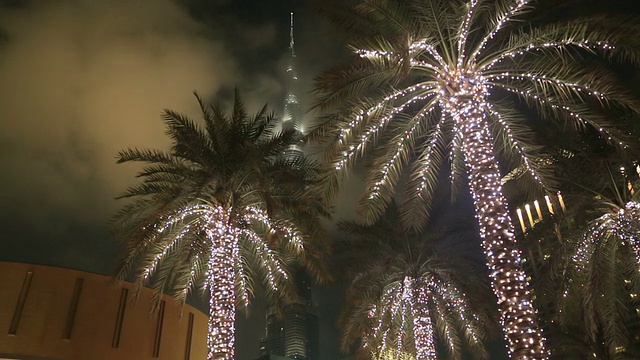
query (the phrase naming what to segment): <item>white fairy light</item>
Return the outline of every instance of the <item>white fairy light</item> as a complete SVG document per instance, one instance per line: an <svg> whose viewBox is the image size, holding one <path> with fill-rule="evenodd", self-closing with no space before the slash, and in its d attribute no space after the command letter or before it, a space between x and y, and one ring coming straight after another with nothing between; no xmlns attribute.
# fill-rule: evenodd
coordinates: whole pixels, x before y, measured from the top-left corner
<svg viewBox="0 0 640 360"><path fill-rule="evenodd" d="M580 115L580 112L567 105L559 105L543 99L536 95L530 91L525 91L509 86L506 84L498 84L499 87L505 90L518 95L526 99L533 99L540 104L547 105L553 109L562 111L563 112L570 117L574 119L579 123L585 125L589 125L596 130L599 131L603 139L605 139L608 143L616 145L622 148L627 149L629 145L621 140L616 138L614 134L599 126L595 123ZM598 93L598 97L602 94Z"/></svg>
<svg viewBox="0 0 640 360"><path fill-rule="evenodd" d="M411 288L414 308L413 325L416 353L416 360L429 359L437 359L434 329L433 324L428 306L429 300L426 286L416 286L415 281L410 284Z"/></svg>
<svg viewBox="0 0 640 360"><path fill-rule="evenodd" d="M478 316L470 313L470 307L465 294L461 292L449 281L444 281L430 275L416 277L405 275L385 288L378 303L369 310L368 317L373 327L363 333L363 343L370 347L376 345L370 341L377 338L377 346L371 350L377 353L392 350L398 354L405 352L406 339L413 338L414 344L407 346L416 350L415 360L433 360L438 359L436 345L435 318L439 318L443 325L448 328L450 321L444 318L444 312L453 313L459 319L464 331L475 344L481 344L482 338L476 333L475 326L479 324ZM446 304L446 309L438 306L439 303ZM412 334L405 333L409 329Z"/></svg>
<svg viewBox="0 0 640 360"><path fill-rule="evenodd" d="M479 0L470 0L467 6L467 10L465 18L463 22L462 27L458 40L458 58L457 67L461 68L464 64L465 55L464 48L467 42L468 37L471 23L478 5Z"/></svg>
<svg viewBox="0 0 640 360"><path fill-rule="evenodd" d="M532 166L528 158L525 154L525 148L521 147L515 138L512 131L507 123L499 112L493 110L492 104L488 104L488 114L497 118L498 122L502 127L507 135L508 140L513 146L516 150L520 156L525 167L529 172L534 179L542 186L542 180L535 169Z"/></svg>
<svg viewBox="0 0 640 360"><path fill-rule="evenodd" d="M278 291L281 281L289 278L284 268L283 260L268 245L248 224L258 223L270 231L277 232L285 244L289 244L298 253L304 251L303 239L298 230L284 222L274 222L265 211L254 206L247 206L236 219L229 216L235 209L207 204L187 205L181 209L161 218L153 227L154 231L149 239L149 243L159 247L141 271L141 281L147 281L164 259L170 256L172 249L195 233L204 233L209 242L210 250L208 254L202 253L192 258L188 282L186 288L182 291L186 294L194 285L200 260L200 255L205 256L207 265L205 286L209 291L210 315L208 325L207 345L209 350L207 359L219 359L230 360L234 359L235 343L236 281L246 289L248 285L242 274L242 256L239 241L250 241L266 273L268 286L274 291ZM250 301L248 292L243 291L241 301L247 307Z"/></svg>
<svg viewBox="0 0 640 360"><path fill-rule="evenodd" d="M213 226L207 229L207 234L211 242L211 254L208 264L208 285L210 293L208 329L208 359L235 359L235 314L236 310L235 279L235 262L239 260L234 257L235 250L238 246L238 235L235 229L229 227L229 217L222 207L218 207L214 213Z"/></svg>
<svg viewBox="0 0 640 360"><path fill-rule="evenodd" d="M418 194L420 194L425 190L428 183L427 175L431 169L431 158L435 148L441 139L444 135L442 128L442 121L435 125L435 128L429 136L429 140L426 147L422 152L422 156L420 157L418 161L422 168L420 172L420 177L421 181L417 189Z"/></svg>
<svg viewBox="0 0 640 360"><path fill-rule="evenodd" d="M426 111L423 111L416 116L417 119L411 128L401 135L396 141L397 148L390 160L384 165L378 176L379 180L376 181L370 191L369 199L373 199L379 196L381 188L388 182L390 168L391 170L406 148L406 143L411 141L413 133L421 124L420 120L424 117L426 113L430 112L433 108L427 107Z"/></svg>
<svg viewBox="0 0 640 360"><path fill-rule="evenodd" d="M507 59L515 59L520 56L524 55L528 53L541 51L552 48L558 49L565 48L569 46L573 46L587 50L591 50L610 51L615 49L616 47L606 42L589 43L588 41L575 41L571 39L567 39L565 42L546 42L538 44L534 43L526 44L520 49L502 53L497 57L493 59L488 64L478 67L484 71L487 71L491 69L496 65Z"/></svg>
<svg viewBox="0 0 640 360"><path fill-rule="evenodd" d="M273 229L282 234L286 242L293 244L298 253L302 253L304 250L304 242L301 234L292 225L285 223L281 225L275 224L272 222L266 212L253 206L249 206L246 210L245 218L247 221L256 220L262 223L270 229Z"/></svg>
<svg viewBox="0 0 640 360"><path fill-rule="evenodd" d="M509 9L500 14L495 22L494 28L480 41L479 45L476 50L471 53L470 58L474 59L478 57L483 49L484 50L488 42L493 39L506 23L509 21L523 9L531 0L516 0Z"/></svg>
<svg viewBox="0 0 640 360"><path fill-rule="evenodd" d="M594 221L592 226L586 231L572 258L577 271L584 271L585 266L590 262L598 245L606 239L612 238L616 239L625 248L631 251L635 259L639 272L640 270L640 229L637 225L640 219L640 202L630 201L623 207L614 212L608 213L603 215Z"/></svg>
<svg viewBox="0 0 640 360"><path fill-rule="evenodd" d="M469 171L469 179L494 292L498 298L501 320L511 355L519 359L546 359L548 355L522 265L506 200L503 195L499 165L494 153L494 144L499 136L504 145L515 150L525 170L540 184L543 178L529 158L527 149L515 134L515 127L499 105L493 103L495 94L511 93L532 107L564 116L578 127L588 127L597 130L603 139L621 148L627 148L627 144L613 132L598 125L598 121L579 109L587 98L604 105L617 102L608 86L585 76L574 76L547 69L521 70L529 55L541 56L571 52L610 55L620 50L612 43L589 33L558 34L554 40L551 33L539 38L524 33L509 40L494 42L495 37L529 8L530 0L513 0L495 8L495 13L481 15L489 17L489 27L475 26L480 22L481 0L468 0L454 28L445 29L456 37L439 44L437 34L415 34L398 50L375 47L354 50L360 61L377 61L381 59L402 69L403 76L391 85L390 95L377 97L378 92L364 92L365 102L338 129L338 140L333 149L338 155L333 159L337 170L346 170L375 141L379 133L390 128L395 131L388 142L389 148L370 179L368 197L373 201L393 184L400 161L416 161L408 195L423 199L434 167L447 158L440 149L450 150L451 180L455 178L457 150L461 153ZM403 128L390 126L402 115L409 116L420 125L402 123ZM550 214L556 210L545 197ZM540 204L534 203L537 214L541 219ZM416 143L420 147L411 152Z"/></svg>
<svg viewBox="0 0 640 360"><path fill-rule="evenodd" d="M343 169L347 163L349 161L364 148L365 144L369 142L380 130L384 128L393 117L403 111L413 103L430 98L433 94L415 96L408 100L398 107L394 108L385 116L381 118L377 125L373 127L360 136L357 142L357 145L351 145L348 150L343 152L341 159L338 160L336 166L336 170ZM390 100L396 99L402 95L406 95L405 92L398 92L391 97L387 97L384 101L379 103L369 110L368 115L384 107L386 102ZM350 132L345 129L352 129L355 125L344 128L339 137L339 141L343 144L347 133ZM359 115L352 123L357 124L361 120L363 115ZM405 91L413 91L418 88L417 86ZM425 87L420 87L424 90L432 90L431 88Z"/></svg>

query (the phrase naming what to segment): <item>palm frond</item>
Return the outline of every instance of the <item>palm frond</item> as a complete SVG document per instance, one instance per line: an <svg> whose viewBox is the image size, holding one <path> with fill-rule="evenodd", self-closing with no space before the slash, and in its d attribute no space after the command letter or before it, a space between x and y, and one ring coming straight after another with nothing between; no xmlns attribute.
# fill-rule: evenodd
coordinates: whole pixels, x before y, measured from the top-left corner
<svg viewBox="0 0 640 360"><path fill-rule="evenodd" d="M206 167L206 158L214 157L210 153L211 145L210 140L193 121L184 115L178 113L168 109L165 109L162 117L166 125L166 134L173 140L172 153L177 156L199 164Z"/></svg>
<svg viewBox="0 0 640 360"><path fill-rule="evenodd" d="M405 226L420 229L424 228L428 219L431 214L431 207L433 196L437 188L440 180L439 173L444 166L447 159L447 153L450 143L449 133L451 130L448 125L441 121L436 124L419 149L418 159L414 163L411 173L411 177L405 191L405 198L402 204L402 216Z"/></svg>

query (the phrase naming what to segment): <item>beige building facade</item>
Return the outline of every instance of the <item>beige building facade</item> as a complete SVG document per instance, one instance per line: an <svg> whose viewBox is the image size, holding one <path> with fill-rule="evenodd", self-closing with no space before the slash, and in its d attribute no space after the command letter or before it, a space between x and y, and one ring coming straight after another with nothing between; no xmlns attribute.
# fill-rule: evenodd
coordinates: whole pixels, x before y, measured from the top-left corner
<svg viewBox="0 0 640 360"><path fill-rule="evenodd" d="M51 360L183 360L206 359L207 315L187 304L181 310L173 298L165 295L157 315L150 315L151 291L144 288L136 305L131 306L132 287L130 283L115 283L108 277L76 270L41 265L7 262L0 262L0 359Z"/></svg>

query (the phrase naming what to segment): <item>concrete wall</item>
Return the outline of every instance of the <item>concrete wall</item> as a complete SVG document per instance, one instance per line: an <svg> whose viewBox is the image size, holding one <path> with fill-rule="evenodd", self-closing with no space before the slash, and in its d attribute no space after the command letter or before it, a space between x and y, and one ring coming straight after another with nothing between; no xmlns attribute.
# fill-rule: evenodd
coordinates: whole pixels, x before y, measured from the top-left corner
<svg viewBox="0 0 640 360"><path fill-rule="evenodd" d="M164 296L164 310L153 317L149 314L151 294L150 289L144 289L136 306L132 306L128 300L132 295L130 283L115 284L106 276L68 269L39 265L5 262L0 262L0 359L76 360L175 360L206 359L207 315L186 304L180 317L180 308L170 296Z"/></svg>

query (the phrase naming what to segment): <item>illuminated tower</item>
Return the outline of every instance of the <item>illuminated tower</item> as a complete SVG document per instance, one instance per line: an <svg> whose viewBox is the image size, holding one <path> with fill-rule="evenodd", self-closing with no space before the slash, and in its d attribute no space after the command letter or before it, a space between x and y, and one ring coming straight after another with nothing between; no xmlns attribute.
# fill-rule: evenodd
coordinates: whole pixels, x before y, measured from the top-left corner
<svg viewBox="0 0 640 360"><path fill-rule="evenodd" d="M296 269L293 273L293 280L299 300L283 306L279 314L273 309L269 309L266 318L266 336L260 342L260 360L281 359L282 356L286 360L319 360L319 341L318 318L312 299L310 277L301 269ZM293 13L291 13L289 46L290 57L286 72L286 90L282 126L283 130L293 129L297 130L299 136L302 137L302 110L297 96L298 84L298 78L295 69L296 54L294 49L293 18ZM286 155L302 155L301 146L296 146L286 153Z"/></svg>
<svg viewBox="0 0 640 360"><path fill-rule="evenodd" d="M290 57L286 72L286 92L284 104L283 119L282 125L283 129L295 129L302 134L302 111L297 94L298 92L298 77L295 68L296 57L294 45L294 17L293 11L290 15L290 33L289 45Z"/></svg>

